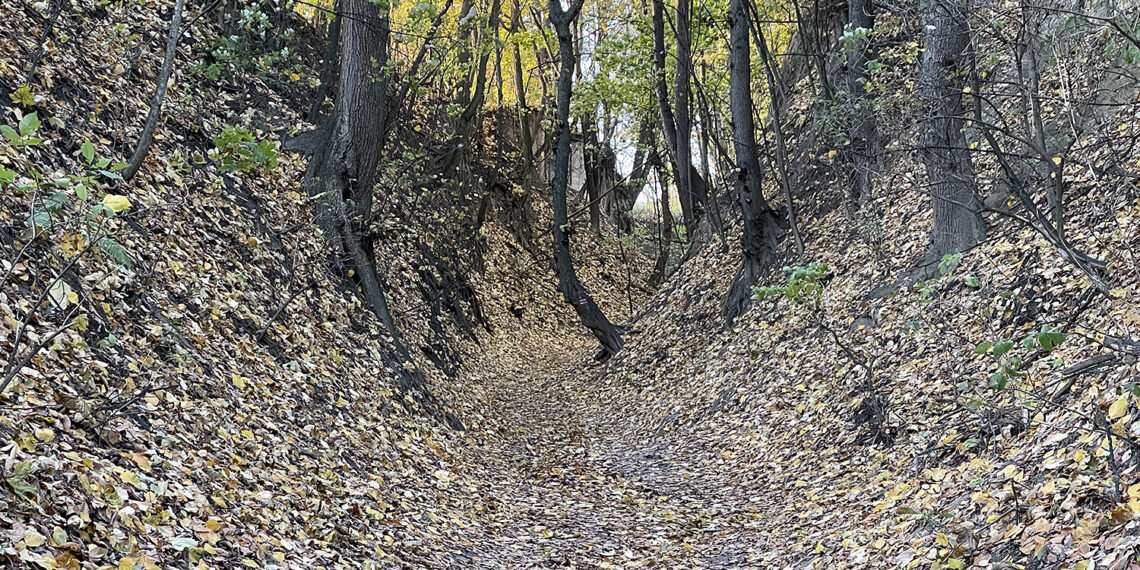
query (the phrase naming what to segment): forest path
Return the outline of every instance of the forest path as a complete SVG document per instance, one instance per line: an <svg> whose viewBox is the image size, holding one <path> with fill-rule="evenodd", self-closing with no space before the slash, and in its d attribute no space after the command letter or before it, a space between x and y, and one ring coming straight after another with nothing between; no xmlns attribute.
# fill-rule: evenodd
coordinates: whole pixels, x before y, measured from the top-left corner
<svg viewBox="0 0 1140 570"><path fill-rule="evenodd" d="M611 402L598 401L587 383L600 376L588 368L592 347L578 339L555 339L534 335L490 341L479 361L469 363L485 391L486 414L477 445L466 450L466 463L488 487L486 494L494 497L484 527L471 539L472 547L451 554L453 567L520 568L743 568L762 550L760 529L765 526L760 503L752 501L753 489L739 489L699 464L709 462L707 450L689 449L660 440L637 440L622 432L622 411Z"/></svg>

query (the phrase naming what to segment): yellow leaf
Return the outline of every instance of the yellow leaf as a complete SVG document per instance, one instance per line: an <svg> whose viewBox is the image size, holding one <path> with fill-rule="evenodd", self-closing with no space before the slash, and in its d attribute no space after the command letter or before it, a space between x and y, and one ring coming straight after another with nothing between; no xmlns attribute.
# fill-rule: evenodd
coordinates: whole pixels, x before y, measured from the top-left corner
<svg viewBox="0 0 1140 570"><path fill-rule="evenodd" d="M1056 156L1052 158L1053 163L1056 165L1060 165L1062 161L1062 157L1058 156Z"/></svg>
<svg viewBox="0 0 1140 570"><path fill-rule="evenodd" d="M43 442L48 442L54 439L54 431L49 428L42 428L35 431L35 438Z"/></svg>
<svg viewBox="0 0 1140 570"><path fill-rule="evenodd" d="M131 207L131 203L127 197L120 195L108 194L103 199L102 204L116 213L123 211Z"/></svg>
<svg viewBox="0 0 1140 570"><path fill-rule="evenodd" d="M1110 406L1108 414L1110 418L1115 419L1123 416L1126 412L1128 408L1128 402L1125 396L1122 395Z"/></svg>
<svg viewBox="0 0 1140 570"><path fill-rule="evenodd" d="M124 482L132 485L139 488L143 488L144 486L140 478L135 474L133 472L124 470L120 475L120 479Z"/></svg>
<svg viewBox="0 0 1140 570"><path fill-rule="evenodd" d="M240 389L244 389L246 385L246 378L240 375L234 374L231 379L234 386Z"/></svg>
<svg viewBox="0 0 1140 570"><path fill-rule="evenodd" d="M133 570L136 563L134 559L130 557L121 557L118 563L118 570Z"/></svg>
<svg viewBox="0 0 1140 570"><path fill-rule="evenodd" d="M1077 451L1074 455L1074 461L1078 463L1082 462L1087 456L1087 453L1082 449Z"/></svg>
<svg viewBox="0 0 1140 570"><path fill-rule="evenodd" d="M216 531L220 530L222 526L220 521L214 518L210 518L205 524L206 527L211 530Z"/></svg>
<svg viewBox="0 0 1140 570"><path fill-rule="evenodd" d="M9 96L13 103L25 107L30 107L35 104L35 96L32 94L30 85L23 85L15 91L10 94Z"/></svg>
<svg viewBox="0 0 1140 570"><path fill-rule="evenodd" d="M130 457L133 462L145 471L151 471L152 465L148 457L138 452L133 452Z"/></svg>
<svg viewBox="0 0 1140 570"><path fill-rule="evenodd" d="M24 542L29 547L35 547L42 546L46 540L44 536L33 530L27 530L24 536Z"/></svg>
<svg viewBox="0 0 1140 570"><path fill-rule="evenodd" d="M79 297L77 293L73 291L67 293L67 299L70 303L74 304L79 302Z"/></svg>

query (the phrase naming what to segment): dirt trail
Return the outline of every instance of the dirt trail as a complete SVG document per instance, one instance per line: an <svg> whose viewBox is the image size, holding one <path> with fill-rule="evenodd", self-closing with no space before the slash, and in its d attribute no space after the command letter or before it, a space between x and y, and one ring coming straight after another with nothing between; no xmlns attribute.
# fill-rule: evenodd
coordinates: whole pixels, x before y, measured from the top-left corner
<svg viewBox="0 0 1140 570"><path fill-rule="evenodd" d="M482 444L471 449L467 460L485 481L495 481L498 503L469 549L452 555L455 567L520 568L628 568L651 567L680 568L746 568L762 549L761 518L749 496L753 490L734 488L695 466L695 462L708 460L703 450L684 449L664 441L633 441L620 430L621 419L607 402L584 401L583 382L591 381L589 346L576 342L550 347L543 338L510 338L491 342L480 361L470 364L489 395Z"/></svg>

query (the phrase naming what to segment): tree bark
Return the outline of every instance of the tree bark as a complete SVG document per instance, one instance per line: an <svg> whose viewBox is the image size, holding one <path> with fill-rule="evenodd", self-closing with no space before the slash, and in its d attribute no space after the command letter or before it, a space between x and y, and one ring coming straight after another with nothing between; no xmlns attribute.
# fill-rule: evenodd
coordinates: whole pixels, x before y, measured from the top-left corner
<svg viewBox="0 0 1140 570"><path fill-rule="evenodd" d="M161 117L161 111L166 91L173 69L179 39L181 35L180 26L186 0L177 0L175 4L169 32L163 64L157 80L156 90L152 99L146 122L137 147L128 164L121 174L124 181L130 181L138 172L153 143L153 136Z"/></svg>
<svg viewBox="0 0 1140 570"><path fill-rule="evenodd" d="M388 18L373 4L364 0L342 0L344 18L341 27L342 56L334 111L325 127L328 132L309 165L305 178L305 186L309 196L320 196L315 219L326 237L340 250L372 309L394 338L400 337L388 308L383 287L376 272L370 237L371 214L377 170L386 126L385 115L388 81L385 71L388 55Z"/></svg>
<svg viewBox="0 0 1140 570"><path fill-rule="evenodd" d="M847 54L847 91L851 112L848 132L853 173L852 196L854 204L861 206L873 200L873 178L877 168L877 128L872 99L866 87L870 79L868 63L873 57L872 47L865 34L859 34ZM868 34L874 26L874 8L871 0L848 0L849 25L855 30L865 30Z"/></svg>
<svg viewBox="0 0 1140 570"><path fill-rule="evenodd" d="M658 207L660 216L659 249L653 271L648 280L648 284L652 287L659 287L664 279L666 274L671 245L673 230L673 221L670 203L669 187L666 167L654 147L653 152L653 164L656 171L659 188L659 203Z"/></svg>
<svg viewBox="0 0 1140 570"><path fill-rule="evenodd" d="M691 32L692 21L691 14L691 0L677 0L675 15L675 31L677 46L674 86L676 133L676 181L686 228L686 235L691 235L696 229L696 221L700 216L703 197L697 195L698 189L704 190L705 184L693 184L694 170L691 145L692 129L690 94L692 71Z"/></svg>
<svg viewBox="0 0 1140 570"><path fill-rule="evenodd" d="M571 153L570 104L575 59L571 26L581 8L583 0L573 0L569 10L562 9L561 0L549 0L550 19L556 31L561 59L557 93L558 97L554 126L556 131L556 151L552 185L554 220L552 231L555 263L559 281L558 288L567 302L573 306L582 322L594 335L600 343L606 357L616 354L622 346L622 340L616 329L578 280L572 263L566 201L569 179L569 165Z"/></svg>
<svg viewBox="0 0 1140 570"><path fill-rule="evenodd" d="M986 226L980 215L981 205L976 192L975 176L964 133L963 80L968 70L965 62L970 40L965 5L959 0L930 0L923 12L924 50L920 66L918 90L926 125L920 132L920 153L927 171L933 202L933 225L930 249L920 265L929 266L936 263L945 255L964 251L986 239Z"/></svg>
<svg viewBox="0 0 1140 570"><path fill-rule="evenodd" d="M722 315L729 326L746 308L751 297L753 286L761 274L767 270L772 261L777 244L778 230L776 217L763 196L762 175L756 149L751 88L751 73L748 0L731 0L729 7L730 45L730 110L732 115L737 169L736 183L743 215L743 261L732 282L722 307Z"/></svg>

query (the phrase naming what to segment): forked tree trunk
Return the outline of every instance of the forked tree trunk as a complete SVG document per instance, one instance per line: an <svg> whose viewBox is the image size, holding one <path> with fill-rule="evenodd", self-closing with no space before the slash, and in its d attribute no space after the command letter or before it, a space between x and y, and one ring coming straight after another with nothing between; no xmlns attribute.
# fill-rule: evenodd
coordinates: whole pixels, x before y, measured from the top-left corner
<svg viewBox="0 0 1140 570"><path fill-rule="evenodd" d="M529 110L527 102L521 57L520 42L512 42L513 52L514 81L520 130L522 135L522 146L524 165L524 172L530 172L533 168L534 161L533 148L533 141L529 123ZM514 35L522 24L522 14L519 0L513 0L512 19L510 35Z"/></svg>
<svg viewBox="0 0 1140 570"><path fill-rule="evenodd" d="M789 223L798 255L803 255L804 248L798 225L798 220L793 197L792 186L788 164L789 156L783 129L783 116L784 102L777 84L773 61L767 46L766 39L758 23L755 28L759 54L762 60L762 66L765 72L766 82L768 89L776 151L775 158L779 184L784 195Z"/></svg>
<svg viewBox="0 0 1140 570"><path fill-rule="evenodd" d="M965 4L960 0L930 0L923 12L924 51L920 66L918 93L924 109L925 124L920 133L920 153L927 171L933 203L933 225L930 250L920 265L927 267L937 263L944 255L966 251L986 238L986 226L980 215L981 207L976 190L975 177L964 133L964 112L962 94L967 74L966 56L970 41Z"/></svg>
<svg viewBox="0 0 1140 570"><path fill-rule="evenodd" d="M722 315L728 326L746 309L752 294L752 288L761 274L766 272L772 261L777 244L778 230L776 217L763 196L762 175L756 149L751 88L751 73L748 0L731 0L729 8L730 40L730 106L734 130L734 143L737 166L737 185L744 222L742 243L743 259L741 266L734 277L722 306Z"/></svg>
<svg viewBox="0 0 1140 570"><path fill-rule="evenodd" d="M558 288L567 302L573 306L582 322L600 342L607 357L617 353L622 345L622 339L615 328L582 285L576 276L570 252L569 226L567 219L567 194L569 179L569 166L571 153L570 106L575 57L571 27L581 8L582 0L573 0L569 10L562 9L561 0L549 0L550 19L555 29L559 45L560 59L560 71L558 79L557 104L554 126L556 133L556 150L552 186L554 220L552 229L554 256L559 283Z"/></svg>
<svg viewBox="0 0 1140 570"><path fill-rule="evenodd" d="M638 197L645 186L650 163L649 147L651 143L650 139L653 135L653 121L649 119L641 119L639 125L630 174L624 181L617 182L608 196L603 201L605 214L609 217L617 229L619 234L627 234L633 231L632 220L630 214L636 203Z"/></svg>

